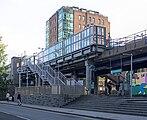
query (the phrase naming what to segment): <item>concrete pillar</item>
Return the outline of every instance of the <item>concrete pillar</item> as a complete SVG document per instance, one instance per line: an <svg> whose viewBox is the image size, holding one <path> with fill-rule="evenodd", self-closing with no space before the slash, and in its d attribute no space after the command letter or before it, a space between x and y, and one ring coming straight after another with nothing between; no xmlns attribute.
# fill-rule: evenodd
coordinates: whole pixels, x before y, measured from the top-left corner
<svg viewBox="0 0 147 120"><path fill-rule="evenodd" d="M90 94L91 90L91 78L92 74L91 76L91 71L89 67L90 67L91 63L90 65L90 61L86 60L88 61L85 61L86 71L86 88L87 94Z"/></svg>

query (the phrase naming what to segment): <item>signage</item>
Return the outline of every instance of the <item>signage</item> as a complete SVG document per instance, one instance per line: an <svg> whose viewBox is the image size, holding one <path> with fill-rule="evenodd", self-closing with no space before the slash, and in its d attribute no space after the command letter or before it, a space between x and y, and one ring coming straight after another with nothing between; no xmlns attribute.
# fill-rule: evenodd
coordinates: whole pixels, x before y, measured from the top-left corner
<svg viewBox="0 0 147 120"><path fill-rule="evenodd" d="M122 69L118 69L114 70L111 70L111 74L118 73L122 72Z"/></svg>

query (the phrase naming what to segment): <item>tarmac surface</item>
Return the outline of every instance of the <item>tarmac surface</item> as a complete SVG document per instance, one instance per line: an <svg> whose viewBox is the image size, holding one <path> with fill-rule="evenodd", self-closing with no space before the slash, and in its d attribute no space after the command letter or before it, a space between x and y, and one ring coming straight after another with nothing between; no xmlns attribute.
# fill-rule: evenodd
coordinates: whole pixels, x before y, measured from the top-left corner
<svg viewBox="0 0 147 120"><path fill-rule="evenodd" d="M75 115L80 116L92 118L98 119L113 120L147 120L147 117L141 116L128 115L122 114L109 113L103 112L86 111L84 110L68 109L64 108L52 107L44 106L36 105L26 104L22 104L22 107L24 107L36 109L48 111L60 113L67 114ZM7 104L16 105L18 104L14 102L0 101L0 104Z"/></svg>

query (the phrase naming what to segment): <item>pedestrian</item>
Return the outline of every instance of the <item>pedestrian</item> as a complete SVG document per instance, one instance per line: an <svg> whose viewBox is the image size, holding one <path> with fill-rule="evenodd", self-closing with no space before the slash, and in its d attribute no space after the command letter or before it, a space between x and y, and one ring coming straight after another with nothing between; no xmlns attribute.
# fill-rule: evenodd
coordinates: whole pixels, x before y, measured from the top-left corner
<svg viewBox="0 0 147 120"><path fill-rule="evenodd" d="M17 96L18 105L21 105L21 96L19 92Z"/></svg>
<svg viewBox="0 0 147 120"><path fill-rule="evenodd" d="M8 91L6 94L6 99L8 103L9 101L10 93Z"/></svg>
<svg viewBox="0 0 147 120"><path fill-rule="evenodd" d="M111 87L112 84L110 80L107 84L108 90L108 94L111 95L111 94L112 85Z"/></svg>
<svg viewBox="0 0 147 120"><path fill-rule="evenodd" d="M116 86L117 95L119 96L120 94L120 89L119 91L120 83L117 83Z"/></svg>

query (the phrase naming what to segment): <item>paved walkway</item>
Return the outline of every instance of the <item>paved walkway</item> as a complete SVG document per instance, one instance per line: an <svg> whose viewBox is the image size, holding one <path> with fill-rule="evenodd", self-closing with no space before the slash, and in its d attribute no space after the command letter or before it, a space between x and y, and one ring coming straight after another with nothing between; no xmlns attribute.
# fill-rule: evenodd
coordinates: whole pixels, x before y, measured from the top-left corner
<svg viewBox="0 0 147 120"><path fill-rule="evenodd" d="M30 108L43 110L55 112L67 114L69 114L81 116L93 118L95 118L109 120L147 120L147 117L139 116L128 115L120 114L111 113L99 112L88 111L82 110L69 109L63 108L53 107L41 106L37 105L23 104L22 107L26 107ZM17 105L17 103L11 102L7 103L6 101L0 101L0 104L6 104Z"/></svg>

